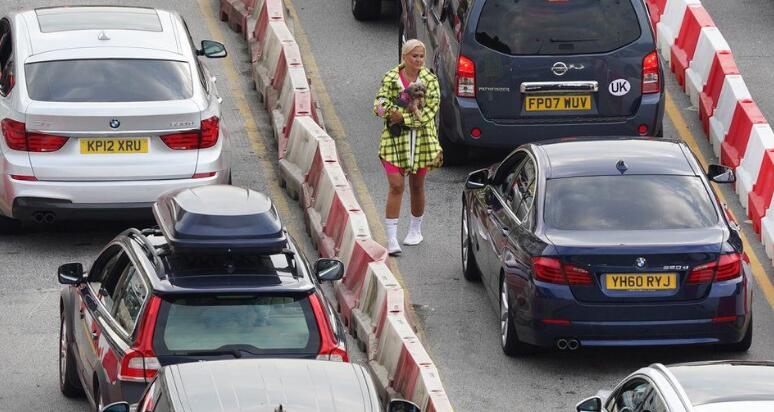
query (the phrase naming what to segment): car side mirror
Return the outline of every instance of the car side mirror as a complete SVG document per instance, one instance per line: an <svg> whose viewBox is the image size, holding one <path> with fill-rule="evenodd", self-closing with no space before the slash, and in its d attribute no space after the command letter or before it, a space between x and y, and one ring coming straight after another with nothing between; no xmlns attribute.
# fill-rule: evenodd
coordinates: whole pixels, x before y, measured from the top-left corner
<svg viewBox="0 0 774 412"><path fill-rule="evenodd" d="M216 41L208 40L202 40L201 45L201 50L197 50L197 54L202 55L209 58L223 58L227 56L227 52L225 46L221 43Z"/></svg>
<svg viewBox="0 0 774 412"><path fill-rule="evenodd" d="M734 183L736 180L734 172L732 168L726 166L714 164L710 164L708 168L707 177L712 181L716 183Z"/></svg>
<svg viewBox="0 0 774 412"><path fill-rule="evenodd" d="M409 401L401 399L392 399L388 405L387 412L421 412L421 409L415 404Z"/></svg>
<svg viewBox="0 0 774 412"><path fill-rule="evenodd" d="M321 258L315 264L315 271L319 282L340 280L344 274L344 265L340 260Z"/></svg>
<svg viewBox="0 0 774 412"><path fill-rule="evenodd" d="M60 284L69 285L76 285L82 283L84 280L84 272L83 267L81 263L68 263L61 265L58 269L58 280Z"/></svg>
<svg viewBox="0 0 774 412"><path fill-rule="evenodd" d="M118 402L112 403L104 407L99 411L101 412L128 412L130 411L130 407L129 403L124 401L122 401Z"/></svg>
<svg viewBox="0 0 774 412"><path fill-rule="evenodd" d="M479 189L484 187L488 181L488 173L489 173L487 169L480 169L469 174L466 181L465 186L468 189Z"/></svg>
<svg viewBox="0 0 774 412"><path fill-rule="evenodd" d="M576 412L605 412L602 406L602 399L598 396L593 396L595 397L590 397L583 400L576 405Z"/></svg>

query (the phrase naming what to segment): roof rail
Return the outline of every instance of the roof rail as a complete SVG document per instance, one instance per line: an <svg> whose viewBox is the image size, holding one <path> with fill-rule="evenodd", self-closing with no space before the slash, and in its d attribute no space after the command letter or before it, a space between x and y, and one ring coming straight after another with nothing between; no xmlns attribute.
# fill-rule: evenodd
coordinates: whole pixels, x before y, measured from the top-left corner
<svg viewBox="0 0 774 412"><path fill-rule="evenodd" d="M152 261L156 269L158 274L164 273L164 266L160 258L156 248L145 236L153 234L155 235L157 230L161 234L159 229L145 229L141 231L135 228L130 228L125 230L122 234L137 239L145 252L148 259Z"/></svg>

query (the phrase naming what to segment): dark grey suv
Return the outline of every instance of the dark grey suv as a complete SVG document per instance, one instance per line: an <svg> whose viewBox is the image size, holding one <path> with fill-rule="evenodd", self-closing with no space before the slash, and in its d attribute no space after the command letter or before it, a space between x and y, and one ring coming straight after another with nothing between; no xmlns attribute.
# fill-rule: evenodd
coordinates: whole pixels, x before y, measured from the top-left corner
<svg viewBox="0 0 774 412"><path fill-rule="evenodd" d="M664 106L663 75L646 7L642 0L401 0L400 44L410 38L418 38L427 44L427 63L438 75L441 91L439 135L447 162L458 163L465 160L468 146L511 149L525 143L570 136L605 135L630 135L661 136Z"/></svg>

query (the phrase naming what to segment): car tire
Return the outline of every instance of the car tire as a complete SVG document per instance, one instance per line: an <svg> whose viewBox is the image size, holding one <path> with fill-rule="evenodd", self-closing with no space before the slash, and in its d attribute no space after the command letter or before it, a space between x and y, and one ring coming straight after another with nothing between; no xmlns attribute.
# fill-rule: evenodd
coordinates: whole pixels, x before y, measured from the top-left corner
<svg viewBox="0 0 774 412"><path fill-rule="evenodd" d="M721 349L725 351L732 352L747 352L751 346L752 342L753 328L753 320L751 315L750 321L747 328L744 336L741 341L734 343L721 345Z"/></svg>
<svg viewBox="0 0 774 412"><path fill-rule="evenodd" d="M352 13L355 19L362 21L369 20L373 20L379 17L381 10L381 0L351 0Z"/></svg>
<svg viewBox="0 0 774 412"><path fill-rule="evenodd" d="M468 281L475 282L480 281L480 271L472 251L472 243L470 239L468 214L464 200L463 203L461 218L461 254L463 274L464 278Z"/></svg>
<svg viewBox="0 0 774 412"><path fill-rule="evenodd" d="M66 343L67 328L64 316L60 316L61 320L60 325L59 356L59 378L60 390L62 394L69 398L81 397L83 394L83 390L81 386L77 375L75 362L69 348Z"/></svg>
<svg viewBox="0 0 774 412"><path fill-rule="evenodd" d="M507 289L505 281L505 276L501 274L500 299L500 315L501 337L501 346L504 353L509 356L513 357L532 354L536 351L537 347L522 342L518 337L515 328L507 297Z"/></svg>
<svg viewBox="0 0 774 412"><path fill-rule="evenodd" d="M445 133L441 132L439 134L439 142L443 150L443 159L444 165L452 166L461 165L467 162L468 152L464 146L460 144L451 141L447 138Z"/></svg>

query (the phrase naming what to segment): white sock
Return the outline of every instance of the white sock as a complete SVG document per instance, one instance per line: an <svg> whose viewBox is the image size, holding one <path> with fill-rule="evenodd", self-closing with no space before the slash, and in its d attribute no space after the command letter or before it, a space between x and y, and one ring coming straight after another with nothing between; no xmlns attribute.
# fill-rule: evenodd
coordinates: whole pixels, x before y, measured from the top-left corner
<svg viewBox="0 0 774 412"><path fill-rule="evenodd" d="M385 218L385 229L388 240L391 239L397 239L397 235L398 225L399 219L397 218L392 219L388 218Z"/></svg>
<svg viewBox="0 0 774 412"><path fill-rule="evenodd" d="M410 226L409 231L413 233L421 233L421 226L423 218L423 215L417 217L412 215L410 219Z"/></svg>

